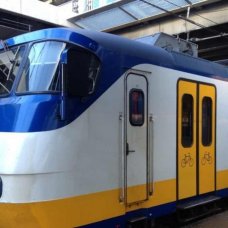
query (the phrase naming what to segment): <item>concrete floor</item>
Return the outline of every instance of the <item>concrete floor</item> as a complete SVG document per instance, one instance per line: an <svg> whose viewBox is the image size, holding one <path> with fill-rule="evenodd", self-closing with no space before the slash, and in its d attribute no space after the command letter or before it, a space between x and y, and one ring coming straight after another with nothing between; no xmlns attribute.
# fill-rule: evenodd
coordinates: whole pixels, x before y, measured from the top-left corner
<svg viewBox="0 0 228 228"><path fill-rule="evenodd" d="M228 211L227 211L220 213L207 218L203 219L192 224L187 226L183 226L186 228L228 228Z"/></svg>

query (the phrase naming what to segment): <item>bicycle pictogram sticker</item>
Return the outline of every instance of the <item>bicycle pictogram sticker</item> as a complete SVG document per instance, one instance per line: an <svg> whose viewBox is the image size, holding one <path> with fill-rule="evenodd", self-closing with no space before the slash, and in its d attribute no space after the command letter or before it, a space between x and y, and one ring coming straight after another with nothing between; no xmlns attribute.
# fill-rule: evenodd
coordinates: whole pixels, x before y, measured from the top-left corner
<svg viewBox="0 0 228 228"><path fill-rule="evenodd" d="M189 167L192 167L194 163L194 161L189 152L188 154L184 154L184 157L181 162L181 165L183 168L186 167L187 164Z"/></svg>
<svg viewBox="0 0 228 228"><path fill-rule="evenodd" d="M212 164L212 157L209 152L205 152L204 155L201 160L201 164L204 165L207 163L208 164Z"/></svg>

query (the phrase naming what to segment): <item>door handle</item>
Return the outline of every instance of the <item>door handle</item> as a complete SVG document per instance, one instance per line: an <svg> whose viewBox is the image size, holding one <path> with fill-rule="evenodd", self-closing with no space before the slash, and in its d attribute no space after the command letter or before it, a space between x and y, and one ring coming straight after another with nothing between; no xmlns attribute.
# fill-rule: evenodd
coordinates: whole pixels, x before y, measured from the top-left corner
<svg viewBox="0 0 228 228"><path fill-rule="evenodd" d="M129 150L129 145L130 144L126 143L126 154L129 155L127 154L135 152L135 150Z"/></svg>

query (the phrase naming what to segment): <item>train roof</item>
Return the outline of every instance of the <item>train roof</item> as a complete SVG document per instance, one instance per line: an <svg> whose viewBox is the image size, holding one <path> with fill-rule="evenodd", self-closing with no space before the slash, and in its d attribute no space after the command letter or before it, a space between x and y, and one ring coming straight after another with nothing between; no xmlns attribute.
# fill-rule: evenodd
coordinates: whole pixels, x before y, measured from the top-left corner
<svg viewBox="0 0 228 228"><path fill-rule="evenodd" d="M222 65L199 58L193 57L185 54L172 51L168 51L158 47L137 41L106 33L93 31L89 30L80 29L62 28L52 28L32 32L17 36L9 39L4 42L9 46L12 46L34 41L47 39L54 40L59 40L73 43L78 44L96 53L97 53L101 50L106 50L111 51L114 53L120 53L125 56L137 57L143 59L144 63L150 63L156 65L187 72L209 77L218 78L224 80L228 80L228 68Z"/></svg>

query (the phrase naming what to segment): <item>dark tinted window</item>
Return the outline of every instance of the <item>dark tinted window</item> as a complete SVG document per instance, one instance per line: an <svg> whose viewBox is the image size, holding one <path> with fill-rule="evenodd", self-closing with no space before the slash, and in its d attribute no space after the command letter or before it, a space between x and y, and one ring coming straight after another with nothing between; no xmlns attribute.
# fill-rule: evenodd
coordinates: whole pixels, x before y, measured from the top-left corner
<svg viewBox="0 0 228 228"><path fill-rule="evenodd" d="M185 147L191 147L191 146L193 142L193 109L194 105L193 103L193 99L192 95L188 94L184 94L182 98L182 145Z"/></svg>
<svg viewBox="0 0 228 228"><path fill-rule="evenodd" d="M202 101L202 144L205 146L209 146L211 144L212 140L212 99L209 97L204 97Z"/></svg>
<svg viewBox="0 0 228 228"><path fill-rule="evenodd" d="M68 92L72 95L79 96L83 97L93 93L95 90L97 79L100 67L100 62L97 58L96 56L91 53L84 50L70 49L68 52L68 69L67 67L68 74L68 78L67 82Z"/></svg>

